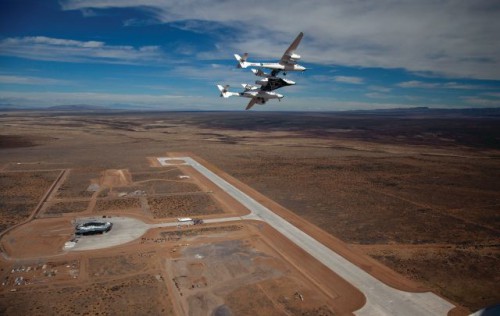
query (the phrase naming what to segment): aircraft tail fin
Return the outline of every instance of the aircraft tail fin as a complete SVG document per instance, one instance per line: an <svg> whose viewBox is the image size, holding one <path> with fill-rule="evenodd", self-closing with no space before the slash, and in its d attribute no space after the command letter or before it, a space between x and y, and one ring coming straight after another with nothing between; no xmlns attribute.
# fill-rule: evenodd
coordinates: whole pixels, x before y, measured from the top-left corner
<svg viewBox="0 0 500 316"><path fill-rule="evenodd" d="M237 54L234 54L235 57L238 62L237 67L238 68L246 68L251 64L247 62L248 54L249 53L245 53L243 56L243 57Z"/></svg>
<svg viewBox="0 0 500 316"><path fill-rule="evenodd" d="M270 74L266 73L260 69L251 69L251 70L256 76L263 77L268 77L272 76Z"/></svg>
<svg viewBox="0 0 500 316"><path fill-rule="evenodd" d="M245 90L245 91L254 90L258 89L258 86L253 85L249 84L241 84L242 86Z"/></svg>
<svg viewBox="0 0 500 316"><path fill-rule="evenodd" d="M229 98L231 96L239 95L239 93L232 92L228 91L229 85L223 85L225 86L219 85L217 85L218 88L220 92L221 92L220 97Z"/></svg>

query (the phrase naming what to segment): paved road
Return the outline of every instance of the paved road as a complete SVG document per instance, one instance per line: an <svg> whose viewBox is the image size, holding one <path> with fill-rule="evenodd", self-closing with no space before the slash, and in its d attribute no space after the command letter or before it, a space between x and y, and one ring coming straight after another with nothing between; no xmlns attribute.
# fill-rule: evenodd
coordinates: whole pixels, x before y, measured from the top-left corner
<svg viewBox="0 0 500 316"><path fill-rule="evenodd" d="M180 157L175 158L157 158L162 165L167 165L169 160L183 160L228 193L251 211L250 215L243 216L244 219L255 219L264 221L273 227L337 274L359 289L366 297L367 301L364 307L354 313L358 315L445 315L454 305L432 293L413 293L401 291L388 286L328 248L282 218L211 171L190 157Z"/></svg>

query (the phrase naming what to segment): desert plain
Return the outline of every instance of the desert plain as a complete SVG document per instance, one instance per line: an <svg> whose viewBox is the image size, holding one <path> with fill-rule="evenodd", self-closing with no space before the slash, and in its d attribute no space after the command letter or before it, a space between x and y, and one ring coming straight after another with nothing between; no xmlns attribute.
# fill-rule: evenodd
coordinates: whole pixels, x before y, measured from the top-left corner
<svg viewBox="0 0 500 316"><path fill-rule="evenodd" d="M448 313L462 316L499 302L500 265L500 116L488 113L418 111L322 113L253 112L118 112L114 111L64 112L0 112L0 283L0 313L7 315L46 315L50 314L111 315L342 315L355 313L366 303L362 292L331 271L264 222L248 220L217 222L219 218L235 218L249 213L246 208L180 161L163 167L156 158L192 156L213 171L385 284L409 292L432 292L456 306ZM84 245L100 244L121 231L134 231L118 225L104 235L74 237L74 224L88 218L130 218L150 228L125 243L99 248ZM202 225L181 225L176 222L179 217L204 218ZM74 247L64 247L70 241Z"/></svg>

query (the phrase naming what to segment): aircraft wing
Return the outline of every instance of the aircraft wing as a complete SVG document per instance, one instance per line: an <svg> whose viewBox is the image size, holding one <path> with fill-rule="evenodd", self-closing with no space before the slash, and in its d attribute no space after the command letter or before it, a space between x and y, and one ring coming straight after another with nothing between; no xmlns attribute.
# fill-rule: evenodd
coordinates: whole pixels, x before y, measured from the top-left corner
<svg viewBox="0 0 500 316"><path fill-rule="evenodd" d="M303 32L300 32L298 36L296 38L292 43L288 49L286 50L279 63L284 65L290 63L291 56L295 53L295 51L300 43L300 40L301 42L303 36Z"/></svg>
<svg viewBox="0 0 500 316"><path fill-rule="evenodd" d="M252 98L245 109L245 110L249 110L257 101L257 98L253 97L255 98Z"/></svg>

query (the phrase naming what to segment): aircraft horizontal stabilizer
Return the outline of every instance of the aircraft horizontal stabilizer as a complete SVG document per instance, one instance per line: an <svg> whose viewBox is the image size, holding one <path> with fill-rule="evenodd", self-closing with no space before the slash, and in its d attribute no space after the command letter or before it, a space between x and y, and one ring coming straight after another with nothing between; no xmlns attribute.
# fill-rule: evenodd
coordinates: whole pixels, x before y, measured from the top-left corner
<svg viewBox="0 0 500 316"><path fill-rule="evenodd" d="M229 98L231 96L239 96L239 93L231 92L228 91L229 85L223 85L225 86L219 85L217 85L218 88L221 93L220 96L225 98Z"/></svg>
<svg viewBox="0 0 500 316"><path fill-rule="evenodd" d="M236 54L234 54L235 57L238 62L237 67L238 68L246 68L251 64L246 61L248 57L248 53L245 53L242 58L240 55Z"/></svg>

